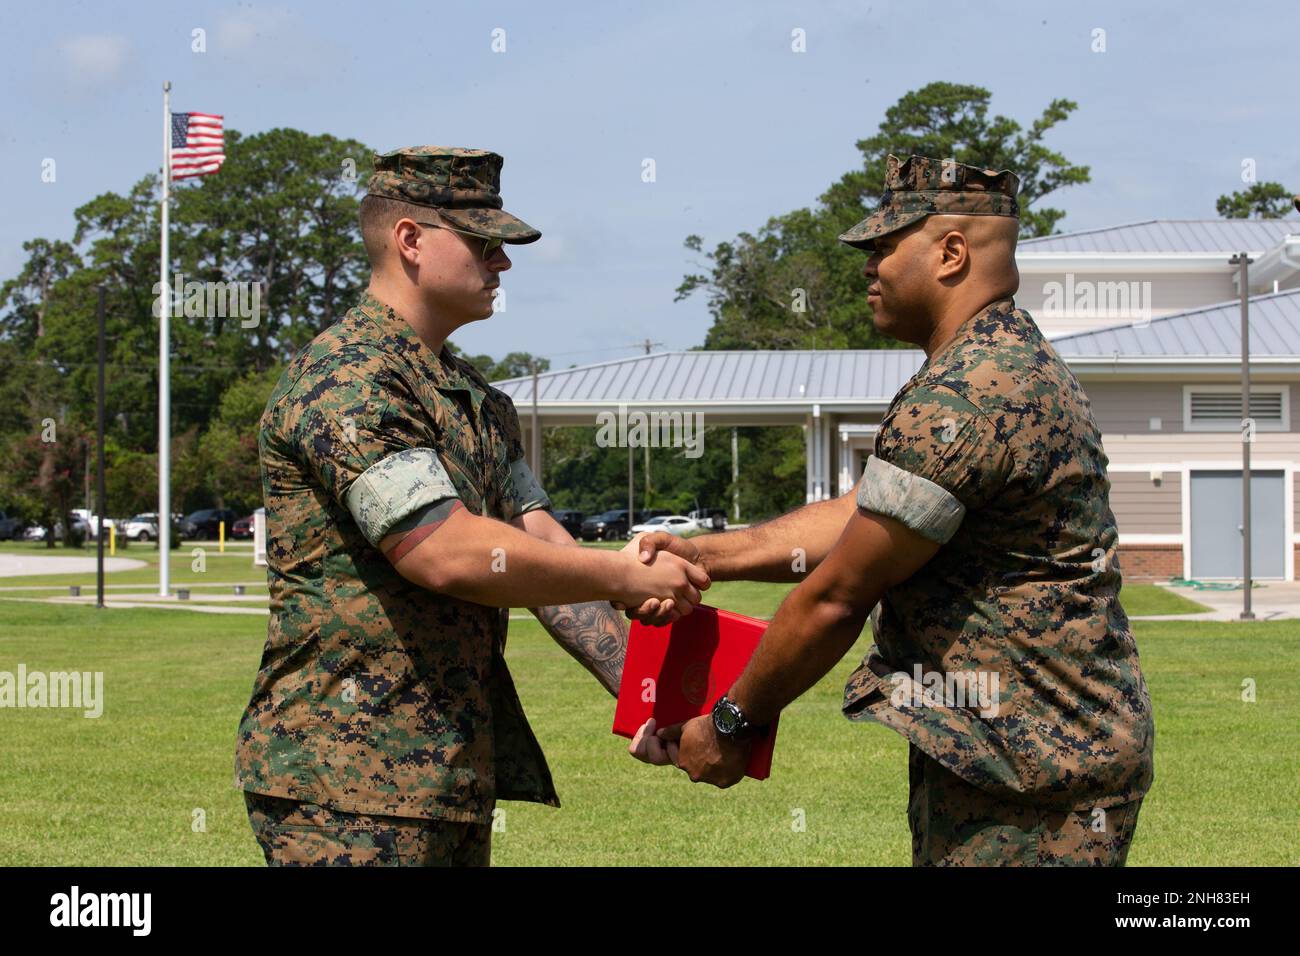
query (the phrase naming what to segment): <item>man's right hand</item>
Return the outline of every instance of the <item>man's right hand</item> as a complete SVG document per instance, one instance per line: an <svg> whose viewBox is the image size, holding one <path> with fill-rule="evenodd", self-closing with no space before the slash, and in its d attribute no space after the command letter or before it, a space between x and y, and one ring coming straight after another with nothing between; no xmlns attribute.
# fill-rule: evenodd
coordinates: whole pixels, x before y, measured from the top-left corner
<svg viewBox="0 0 1300 956"><path fill-rule="evenodd" d="M618 608L655 606L662 612L666 608L666 622L688 614L702 600L700 591L707 590L711 583L707 572L701 567L675 554L663 554L658 561L634 554L629 546L619 554L629 565L623 589L614 605Z"/></svg>
<svg viewBox="0 0 1300 956"><path fill-rule="evenodd" d="M653 566L661 552L683 559L697 570L702 570L707 579L707 572L699 548L688 539L659 531L638 535L623 550L624 554L633 553L642 564ZM653 626L663 626L690 612L692 607L683 608L672 599L662 600L656 595L638 604L634 602L614 603L616 609L625 611L628 618Z"/></svg>

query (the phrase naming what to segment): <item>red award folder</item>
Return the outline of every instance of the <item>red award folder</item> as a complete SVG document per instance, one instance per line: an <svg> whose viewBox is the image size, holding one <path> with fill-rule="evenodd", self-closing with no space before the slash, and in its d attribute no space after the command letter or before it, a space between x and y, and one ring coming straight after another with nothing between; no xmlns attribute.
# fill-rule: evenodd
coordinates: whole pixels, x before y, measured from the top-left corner
<svg viewBox="0 0 1300 956"><path fill-rule="evenodd" d="M730 689L754 653L768 622L699 604L692 613L665 627L652 627L633 621L631 628L612 732L630 739L651 716L661 728L712 712L713 703ZM756 737L746 775L762 781L769 776L777 727L775 719L765 736Z"/></svg>

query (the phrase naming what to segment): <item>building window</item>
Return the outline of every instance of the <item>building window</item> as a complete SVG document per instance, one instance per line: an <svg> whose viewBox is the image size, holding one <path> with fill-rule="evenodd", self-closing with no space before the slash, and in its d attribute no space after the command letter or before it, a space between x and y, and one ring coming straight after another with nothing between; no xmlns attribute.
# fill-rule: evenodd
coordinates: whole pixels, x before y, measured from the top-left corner
<svg viewBox="0 0 1300 956"><path fill-rule="evenodd" d="M1198 385L1184 387L1184 427L1188 431L1239 432L1242 427L1242 411L1241 390L1239 385ZM1250 412L1258 431L1290 431L1289 386L1270 384L1252 385L1250 392Z"/></svg>

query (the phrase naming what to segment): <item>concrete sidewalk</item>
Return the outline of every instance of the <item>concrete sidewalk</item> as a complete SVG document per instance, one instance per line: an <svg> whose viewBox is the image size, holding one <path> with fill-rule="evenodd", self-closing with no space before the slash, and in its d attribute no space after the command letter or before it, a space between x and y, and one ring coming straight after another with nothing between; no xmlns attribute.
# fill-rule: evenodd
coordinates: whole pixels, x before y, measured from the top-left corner
<svg viewBox="0 0 1300 956"><path fill-rule="evenodd" d="M152 608L218 614L248 614L265 616L269 614L269 607L237 607L213 605L193 604L172 599L168 603L164 598L154 602L143 600L126 600L105 598L105 609ZM88 600L84 597L80 598L40 598L0 596L0 605L6 602L55 604L94 605L95 598L93 594Z"/></svg>
<svg viewBox="0 0 1300 956"><path fill-rule="evenodd" d="M1195 588L1158 585L1164 589L1211 608L1208 612L1189 614L1132 616L1131 620L1155 621L1174 620L1239 621L1244 599L1241 587L1233 590L1199 590ZM1251 593L1252 612L1257 620L1286 620L1300 617L1300 581L1271 581L1254 586Z"/></svg>
<svg viewBox="0 0 1300 956"><path fill-rule="evenodd" d="M95 573L97 566L96 557L34 555L26 554L0 553L0 577L10 577L78 573ZM130 570L146 566L146 562L136 559L116 557L104 557L105 572Z"/></svg>

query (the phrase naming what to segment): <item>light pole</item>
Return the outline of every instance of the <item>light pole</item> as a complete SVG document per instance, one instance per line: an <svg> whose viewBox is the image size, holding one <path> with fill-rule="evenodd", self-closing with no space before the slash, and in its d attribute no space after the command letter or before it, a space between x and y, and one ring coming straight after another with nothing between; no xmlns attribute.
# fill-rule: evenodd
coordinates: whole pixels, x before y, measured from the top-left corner
<svg viewBox="0 0 1300 956"><path fill-rule="evenodd" d="M1243 609L1240 616L1241 620L1255 620L1251 607L1251 479L1250 446L1255 433L1250 413L1249 308L1248 264L1252 261L1246 252L1240 252L1229 260L1230 264L1237 265L1239 270L1241 362L1241 402L1242 474L1243 516L1242 521L1243 543Z"/></svg>

